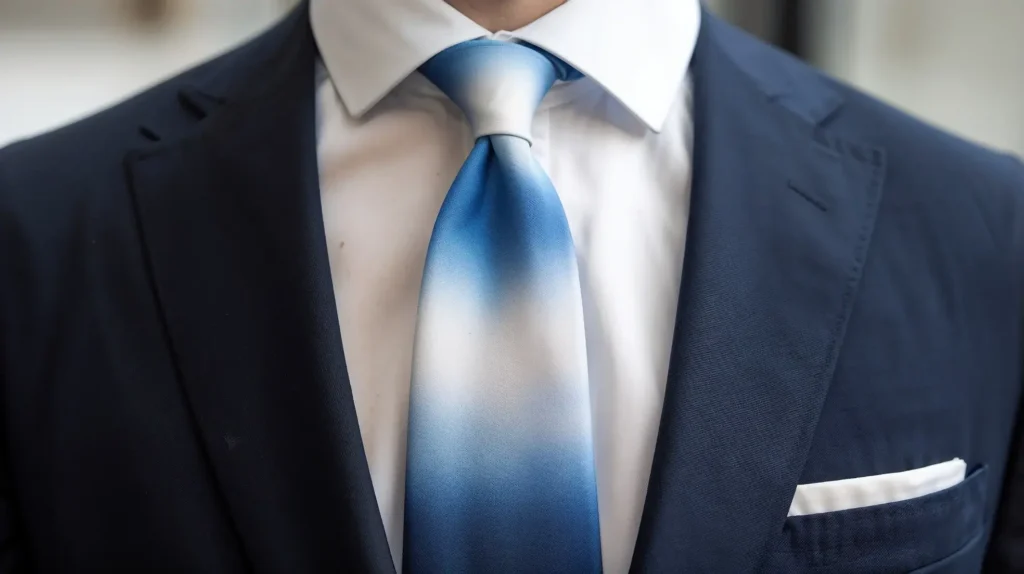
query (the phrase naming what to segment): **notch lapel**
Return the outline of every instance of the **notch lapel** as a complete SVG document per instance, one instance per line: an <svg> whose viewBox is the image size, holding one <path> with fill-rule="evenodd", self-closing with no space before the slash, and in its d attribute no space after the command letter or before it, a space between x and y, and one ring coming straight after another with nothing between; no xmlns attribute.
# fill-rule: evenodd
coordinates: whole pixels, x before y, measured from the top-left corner
<svg viewBox="0 0 1024 574"><path fill-rule="evenodd" d="M235 55L239 60L221 66L232 79L215 78L231 85L228 96L197 97L194 90L184 97L194 113L209 114L194 132L128 158L128 168L142 238L182 384L224 500L255 572L394 572L363 449L343 355L324 236L316 162L314 75L316 52L303 4L288 20Z"/></svg>
<svg viewBox="0 0 1024 574"><path fill-rule="evenodd" d="M863 267L881 191L883 156L881 151L843 141L819 125L840 104L834 92L804 68L772 52L706 13L692 68L695 85L695 167L687 249L665 401L646 502L633 561L632 571L755 572L774 533L781 530L812 440L837 359Z"/></svg>

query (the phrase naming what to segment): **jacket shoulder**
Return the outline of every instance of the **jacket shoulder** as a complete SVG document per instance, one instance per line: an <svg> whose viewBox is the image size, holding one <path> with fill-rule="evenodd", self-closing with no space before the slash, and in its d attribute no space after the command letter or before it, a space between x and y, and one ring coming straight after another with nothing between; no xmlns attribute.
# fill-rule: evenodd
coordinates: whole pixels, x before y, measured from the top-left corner
<svg viewBox="0 0 1024 574"><path fill-rule="evenodd" d="M252 74L273 50L278 50L288 27L282 22L241 44L126 98L122 101L60 128L12 143L0 150L0 187L0 196L28 188L37 193L65 184L89 182L108 175L111 169L118 169L127 152L158 140L177 137L196 123L197 114L202 114L185 94L192 93L202 97L216 98L241 76ZM297 18L294 13L288 20Z"/></svg>
<svg viewBox="0 0 1024 574"><path fill-rule="evenodd" d="M1007 255L1024 264L1024 164L1010 153L996 150L935 125L828 74L783 51L715 18L710 24L730 58L750 77L764 95L806 122L842 140L878 150L885 163L882 167L883 191L879 223L904 228L899 235L909 242L926 239L907 233L906 225L913 220L930 229L942 229L929 240L932 249L950 248L1004 260Z"/></svg>
<svg viewBox="0 0 1024 574"><path fill-rule="evenodd" d="M980 175L993 183L1012 187L1019 184L1019 162L1007 153L994 150L937 126L822 71L784 51L714 17L709 17L706 30L718 38L726 53L754 82L766 96L810 123L819 125L840 137L883 150L886 154L888 175L926 177L930 174L976 178Z"/></svg>

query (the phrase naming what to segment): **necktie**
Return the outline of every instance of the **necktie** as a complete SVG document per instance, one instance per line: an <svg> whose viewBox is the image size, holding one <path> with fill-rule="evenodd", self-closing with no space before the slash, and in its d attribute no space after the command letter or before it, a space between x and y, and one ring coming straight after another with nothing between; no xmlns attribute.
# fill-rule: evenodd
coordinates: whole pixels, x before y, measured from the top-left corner
<svg viewBox="0 0 1024 574"><path fill-rule="evenodd" d="M579 74L553 56L523 44L481 39L458 44L431 59L419 70L459 106L475 131L476 142L442 204L429 244L420 297L410 398L403 571L408 572L600 572L601 560L584 325L578 273L573 243L563 208L550 180L531 154L529 134L535 109L556 79L575 80Z"/></svg>

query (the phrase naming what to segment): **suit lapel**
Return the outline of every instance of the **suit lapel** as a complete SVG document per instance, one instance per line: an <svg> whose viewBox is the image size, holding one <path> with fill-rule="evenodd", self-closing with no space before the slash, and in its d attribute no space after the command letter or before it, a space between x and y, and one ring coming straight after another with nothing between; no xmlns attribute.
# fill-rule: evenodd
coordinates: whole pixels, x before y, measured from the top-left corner
<svg viewBox="0 0 1024 574"><path fill-rule="evenodd" d="M881 190L882 152L842 141L821 125L840 103L834 92L803 67L779 57L706 13L692 68L695 85L695 167L687 249L664 408L649 487L633 562L633 571L755 572L773 533L781 530L823 406L861 274Z"/></svg>
<svg viewBox="0 0 1024 574"><path fill-rule="evenodd" d="M238 60L221 66L231 77L215 76L182 95L187 109L206 118L191 132L129 157L128 165L141 233L180 378L227 508L256 572L358 571L394 572L363 451L341 345L321 216L315 137L314 63L317 55L303 5L283 24L238 53ZM228 95L214 94L223 86Z"/></svg>

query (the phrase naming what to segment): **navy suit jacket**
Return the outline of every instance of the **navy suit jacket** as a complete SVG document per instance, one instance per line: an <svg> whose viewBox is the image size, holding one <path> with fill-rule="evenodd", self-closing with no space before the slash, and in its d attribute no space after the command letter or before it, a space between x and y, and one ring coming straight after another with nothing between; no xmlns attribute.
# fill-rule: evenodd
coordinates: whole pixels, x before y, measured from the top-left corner
<svg viewBox="0 0 1024 574"><path fill-rule="evenodd" d="M1020 426L1024 236L1024 168L1017 160L959 140L898 112L705 14L694 59L695 155L689 233L663 415L632 569L637 572L813 572L830 573L1024 571L1024 471ZM341 344L324 238L315 148L314 63L318 54L303 7L249 43L81 122L0 150L0 572L163 572L218 573L394 572L361 441ZM957 458L967 461L967 480L947 490L903 502L787 519L796 485L903 471Z"/></svg>

